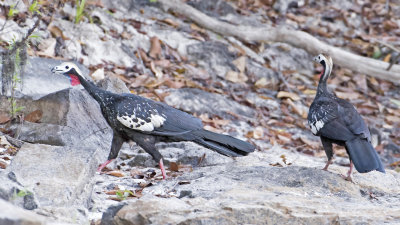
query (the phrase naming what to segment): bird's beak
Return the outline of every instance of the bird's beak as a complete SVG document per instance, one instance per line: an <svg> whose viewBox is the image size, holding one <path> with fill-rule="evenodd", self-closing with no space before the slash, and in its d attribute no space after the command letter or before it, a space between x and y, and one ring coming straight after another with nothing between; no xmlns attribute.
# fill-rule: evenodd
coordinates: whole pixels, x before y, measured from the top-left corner
<svg viewBox="0 0 400 225"><path fill-rule="evenodd" d="M58 66L56 66L52 68L51 71L53 73L58 74L62 74L63 72L64 71L60 70Z"/></svg>

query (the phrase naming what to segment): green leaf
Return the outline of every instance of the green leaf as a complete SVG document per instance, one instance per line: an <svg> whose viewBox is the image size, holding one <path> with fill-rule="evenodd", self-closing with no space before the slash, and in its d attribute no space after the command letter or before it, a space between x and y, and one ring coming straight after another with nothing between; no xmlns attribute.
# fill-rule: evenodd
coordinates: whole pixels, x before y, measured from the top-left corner
<svg viewBox="0 0 400 225"><path fill-rule="evenodd" d="M75 24L79 23L84 13L85 4L86 0L80 0L82 1L76 0L76 7L77 7L76 9Z"/></svg>
<svg viewBox="0 0 400 225"><path fill-rule="evenodd" d="M38 1L36 0L34 0L32 4L30 6L28 10L32 13L39 13L38 9L39 9Z"/></svg>
<svg viewBox="0 0 400 225"><path fill-rule="evenodd" d="M373 50L372 58L377 59L382 55L382 53L379 47L378 46L374 46L374 52Z"/></svg>
<svg viewBox="0 0 400 225"><path fill-rule="evenodd" d="M11 5L8 13L7 18L12 18L15 14L19 13L19 10L15 8L17 6L15 5Z"/></svg>

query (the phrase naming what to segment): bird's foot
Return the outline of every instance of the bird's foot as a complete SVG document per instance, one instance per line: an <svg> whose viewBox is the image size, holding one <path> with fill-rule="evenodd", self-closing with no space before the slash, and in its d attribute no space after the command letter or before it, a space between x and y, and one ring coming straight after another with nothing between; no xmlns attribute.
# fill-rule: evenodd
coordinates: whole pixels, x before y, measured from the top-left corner
<svg viewBox="0 0 400 225"><path fill-rule="evenodd" d="M161 170L164 181L167 177L164 166L163 161L163 159L160 159L159 164L159 166Z"/></svg>
<svg viewBox="0 0 400 225"><path fill-rule="evenodd" d="M330 164L332 164L332 158L329 160L328 160L325 166L322 170L327 171Z"/></svg>
<svg viewBox="0 0 400 225"><path fill-rule="evenodd" d="M108 160L102 164L98 167L97 172L101 174L104 167L105 168L110 162L111 164L112 160L111 158L110 160Z"/></svg>
<svg viewBox="0 0 400 225"><path fill-rule="evenodd" d="M341 177L348 181L353 182L352 179L351 174L346 176L342 175L341 176Z"/></svg>

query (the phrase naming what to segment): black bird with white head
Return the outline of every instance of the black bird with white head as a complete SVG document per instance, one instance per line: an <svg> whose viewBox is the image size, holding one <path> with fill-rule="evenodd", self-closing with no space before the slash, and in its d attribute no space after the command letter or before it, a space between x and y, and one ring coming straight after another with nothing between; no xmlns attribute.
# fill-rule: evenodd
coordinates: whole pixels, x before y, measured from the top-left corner
<svg viewBox="0 0 400 225"><path fill-rule="evenodd" d="M313 59L323 66L315 99L310 107L308 115L308 123L313 134L319 136L328 159L328 161L322 170L327 170L332 161L333 153L332 144L334 143L345 147L350 160L350 167L346 179L351 181L351 176L353 164L358 172L363 173L375 170L385 173L382 163L376 151L371 144L371 137L370 132L364 121L352 104L345 100L338 98L328 90L326 82L330 75L333 67L332 59L328 55L320 54Z"/></svg>
<svg viewBox="0 0 400 225"><path fill-rule="evenodd" d="M81 84L86 90L99 104L103 115L113 131L113 136L111 148L107 161L100 166L98 170L99 172L109 163L117 157L123 143L132 140L150 154L157 163L158 161L164 180L166 177L162 156L154 145L158 142L168 142L191 141L215 151L223 155L234 157L247 155L249 153L254 151L255 147L249 143L232 137L227 135L219 134L210 131L204 130L201 120L186 113L160 102L158 102L132 94L116 94L102 89L86 79L76 65L70 62L66 62L52 69L53 73L66 75L70 80L73 86Z"/></svg>

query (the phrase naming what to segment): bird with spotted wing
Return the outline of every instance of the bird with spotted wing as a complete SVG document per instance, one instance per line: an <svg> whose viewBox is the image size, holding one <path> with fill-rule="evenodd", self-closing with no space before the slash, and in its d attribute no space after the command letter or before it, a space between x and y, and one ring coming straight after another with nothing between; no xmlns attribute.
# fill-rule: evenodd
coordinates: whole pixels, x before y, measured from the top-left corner
<svg viewBox="0 0 400 225"><path fill-rule="evenodd" d="M249 153L254 151L255 147L249 143L232 137L227 135L219 134L210 131L204 130L201 120L191 115L160 102L158 102L132 94L116 94L99 88L94 84L86 79L76 65L70 62L66 62L53 68L52 72L58 74L66 75L70 80L72 85L77 85L81 84L88 92L99 104L103 115L113 131L113 138L108 160L99 167L99 172L108 164L117 157L123 143L132 140L150 154L157 163L158 161L164 180L166 177L162 156L154 145L158 142L168 142L191 141L206 147L223 155L234 157L247 155Z"/></svg>
<svg viewBox="0 0 400 225"><path fill-rule="evenodd" d="M350 159L350 167L346 179L351 181L351 176L353 164L358 172L363 173L375 170L385 173L385 171L381 161L376 151L371 144L371 137L370 132L364 121L352 104L345 100L338 98L329 91L326 83L331 73L333 65L332 60L329 56L321 54L313 59L323 66L318 86L316 96L310 107L308 115L308 123L313 134L319 136L328 159L328 161L323 169L327 170L332 161L333 153L332 143L334 143L345 147Z"/></svg>

